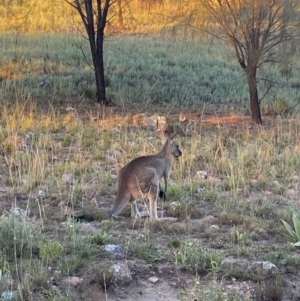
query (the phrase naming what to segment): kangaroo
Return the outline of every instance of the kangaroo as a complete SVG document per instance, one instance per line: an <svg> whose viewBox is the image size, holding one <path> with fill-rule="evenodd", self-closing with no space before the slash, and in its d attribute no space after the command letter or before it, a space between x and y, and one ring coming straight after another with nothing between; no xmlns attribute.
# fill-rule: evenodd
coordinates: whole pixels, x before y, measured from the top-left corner
<svg viewBox="0 0 300 301"><path fill-rule="evenodd" d="M117 216L129 201L131 204L131 217L140 217L141 215L138 210L136 200L148 198L150 204L150 219L158 219L157 212L157 196L161 197L165 200L172 163L173 157L177 158L183 155L176 140L176 134L171 135L165 134L165 138L166 138L161 151L155 155L141 156L131 161L120 170L118 180L118 190L113 209L112 210L112 216ZM165 186L164 192L160 184L160 180L163 176L164 180Z"/></svg>

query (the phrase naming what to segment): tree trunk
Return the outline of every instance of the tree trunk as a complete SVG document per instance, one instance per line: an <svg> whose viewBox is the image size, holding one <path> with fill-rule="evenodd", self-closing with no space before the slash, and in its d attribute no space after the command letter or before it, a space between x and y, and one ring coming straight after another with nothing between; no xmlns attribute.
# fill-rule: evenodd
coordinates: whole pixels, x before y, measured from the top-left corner
<svg viewBox="0 0 300 301"><path fill-rule="evenodd" d="M94 61L95 75L96 81L97 101L97 102L102 103L106 105L109 103L106 99L105 79L104 74L104 66L103 53L104 33L104 29L97 33L96 50L96 55L95 57L96 61Z"/></svg>
<svg viewBox="0 0 300 301"><path fill-rule="evenodd" d="M93 0L74 0L74 2L66 0L72 7L76 9L81 17L87 33L93 62L95 76L97 96L97 102L107 105L110 103L106 99L105 81L104 72L103 46L104 42L104 31L106 24L108 11L110 6L111 0L106 0L103 2L100 0L93 2ZM92 5L96 3L96 8ZM121 0L119 0L120 4L121 6Z"/></svg>
<svg viewBox="0 0 300 301"><path fill-rule="evenodd" d="M95 78L96 86L96 92L97 102L107 105L108 101L106 99L105 81L104 72L103 48L104 39L104 29L100 31L102 32L97 32L97 36L95 40L94 31L89 29L88 33L90 46L92 57L94 69Z"/></svg>
<svg viewBox="0 0 300 301"><path fill-rule="evenodd" d="M124 30L124 22L123 17L122 4L121 0L118 0L117 3L118 17L119 29L122 33Z"/></svg>
<svg viewBox="0 0 300 301"><path fill-rule="evenodd" d="M250 98L250 100L251 116L253 121L257 124L262 124L262 120L261 116L260 105L258 95L257 83L256 74L256 68L251 68L251 70L246 70L248 82Z"/></svg>

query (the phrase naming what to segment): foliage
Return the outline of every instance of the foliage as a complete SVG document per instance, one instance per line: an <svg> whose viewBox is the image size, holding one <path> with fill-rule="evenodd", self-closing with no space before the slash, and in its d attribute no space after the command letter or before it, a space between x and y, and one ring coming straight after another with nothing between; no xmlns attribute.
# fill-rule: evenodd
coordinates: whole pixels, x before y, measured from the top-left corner
<svg viewBox="0 0 300 301"><path fill-rule="evenodd" d="M106 245L104 244L108 243L112 236L105 231L104 229L99 229L101 230L96 231L92 234L90 238L90 242L93 244L100 245Z"/></svg>
<svg viewBox="0 0 300 301"><path fill-rule="evenodd" d="M293 212L292 221L293 221L294 229L292 229L292 228L286 221L282 220L281 220L285 227L285 228L290 236L294 242L295 247L296 246L300 246L300 220L296 214L294 213Z"/></svg>
<svg viewBox="0 0 300 301"><path fill-rule="evenodd" d="M218 251L213 249L205 248L201 247L199 242L195 241L185 241L181 243L179 248L175 250L174 255L174 261L177 266L182 269L194 272L195 273L201 273L216 272L219 270L221 263L223 259L223 255Z"/></svg>
<svg viewBox="0 0 300 301"><path fill-rule="evenodd" d="M276 53L279 49L278 45L293 41L296 37L296 31L300 21L299 19L295 18L297 9L298 1L292 0L275 0L271 2L263 0L255 2L246 0L242 1L234 1L226 0L222 1L200 0L207 13L208 18L207 29L210 34L228 42L232 47L238 62L245 72L249 89L251 113L253 121L260 124L262 123L260 108L260 102L264 95L259 100L257 85L257 69L264 63L273 61ZM263 94L266 94L271 87L270 85Z"/></svg>
<svg viewBox="0 0 300 301"><path fill-rule="evenodd" d="M21 218L12 214L0 217L0 249L2 250L3 254L8 261L12 260L16 257L27 258L31 256L32 250L35 247L37 247L37 242L41 234L38 228L25 218Z"/></svg>
<svg viewBox="0 0 300 301"><path fill-rule="evenodd" d="M196 279L193 284L188 288L180 292L180 300L183 301L195 300L200 301L241 301L248 300L242 296L237 290L233 289L228 292L225 292L222 286L223 285L216 284L215 286L208 288L206 286L202 285L200 280Z"/></svg>
<svg viewBox="0 0 300 301"><path fill-rule="evenodd" d="M64 249L63 245L59 242L55 240L47 240L47 241L40 243L39 247L40 249L40 253L39 253L42 260L44 260L48 263L53 261L61 256L64 250Z"/></svg>

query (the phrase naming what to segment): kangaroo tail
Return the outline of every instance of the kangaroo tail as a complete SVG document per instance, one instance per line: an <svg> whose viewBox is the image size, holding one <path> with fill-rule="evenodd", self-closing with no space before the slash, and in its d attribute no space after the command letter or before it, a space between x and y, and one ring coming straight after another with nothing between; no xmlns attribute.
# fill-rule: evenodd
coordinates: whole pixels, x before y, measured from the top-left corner
<svg viewBox="0 0 300 301"><path fill-rule="evenodd" d="M120 200L118 198L116 199L114 207L111 212L112 212L112 217L117 216L118 216L125 206L130 200L130 196L126 196L128 197L125 197Z"/></svg>

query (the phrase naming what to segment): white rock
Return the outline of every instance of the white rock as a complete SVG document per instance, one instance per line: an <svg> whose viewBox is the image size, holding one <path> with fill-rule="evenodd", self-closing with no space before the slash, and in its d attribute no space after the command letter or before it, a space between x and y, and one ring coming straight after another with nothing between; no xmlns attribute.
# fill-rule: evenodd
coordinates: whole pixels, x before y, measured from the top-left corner
<svg viewBox="0 0 300 301"><path fill-rule="evenodd" d="M18 207L11 207L11 209L9 211L10 213L15 215L18 216L26 217L27 215L27 211Z"/></svg>
<svg viewBox="0 0 300 301"><path fill-rule="evenodd" d="M75 276L71 276L67 278L66 281L67 283L72 285L76 287L77 285L81 283L83 279Z"/></svg>
<svg viewBox="0 0 300 301"><path fill-rule="evenodd" d="M2 192L2 193L7 191L7 188L2 186L0 186L0 192Z"/></svg>
<svg viewBox="0 0 300 301"><path fill-rule="evenodd" d="M113 272L114 281L117 283L126 284L130 283L132 279L132 276L127 264L123 263L117 263L112 266Z"/></svg>
<svg viewBox="0 0 300 301"><path fill-rule="evenodd" d="M157 277L153 276L154 277L151 277L148 279L150 282L156 284L154 283L158 282L159 279Z"/></svg>
<svg viewBox="0 0 300 301"><path fill-rule="evenodd" d="M197 171L196 174L194 178L199 180L202 179L207 179L208 175L207 172L202 170L203 171Z"/></svg>
<svg viewBox="0 0 300 301"><path fill-rule="evenodd" d="M278 271L278 269L276 265L268 261L263 261L262 264L263 269L268 270L276 269L274 270Z"/></svg>
<svg viewBox="0 0 300 301"><path fill-rule="evenodd" d="M75 111L75 109L69 106L70 107L66 107L65 110L66 112Z"/></svg>
<svg viewBox="0 0 300 301"><path fill-rule="evenodd" d="M6 301L10 301L17 300L17 296L15 292L9 291L6 291L2 292L1 296L2 300Z"/></svg>
<svg viewBox="0 0 300 301"><path fill-rule="evenodd" d="M39 190L38 195L39 197L44 198L46 197L46 193L42 190Z"/></svg>

